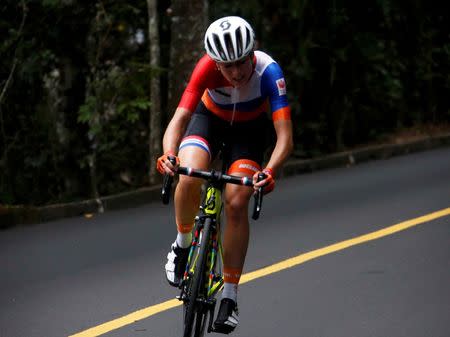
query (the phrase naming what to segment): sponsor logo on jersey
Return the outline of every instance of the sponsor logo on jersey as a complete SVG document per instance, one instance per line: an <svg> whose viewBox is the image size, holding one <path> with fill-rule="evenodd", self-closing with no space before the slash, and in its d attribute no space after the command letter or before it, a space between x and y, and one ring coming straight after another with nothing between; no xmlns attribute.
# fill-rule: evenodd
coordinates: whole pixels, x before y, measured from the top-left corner
<svg viewBox="0 0 450 337"><path fill-rule="evenodd" d="M278 79L276 82L278 90L280 96L282 95L286 95L286 86L284 78L280 78L282 79Z"/></svg>

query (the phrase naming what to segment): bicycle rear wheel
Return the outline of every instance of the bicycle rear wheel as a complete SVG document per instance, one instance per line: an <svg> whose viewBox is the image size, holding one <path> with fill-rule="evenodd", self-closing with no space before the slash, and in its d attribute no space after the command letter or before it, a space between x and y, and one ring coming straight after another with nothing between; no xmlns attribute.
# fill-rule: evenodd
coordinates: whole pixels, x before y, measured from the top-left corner
<svg viewBox="0 0 450 337"><path fill-rule="evenodd" d="M211 226L211 219L206 217L201 235L202 239L201 240L193 276L189 281L187 296L187 300L184 304L184 330L183 337L202 337L205 331L208 312L205 305L201 300L206 298L205 280L206 274L206 264L210 238Z"/></svg>

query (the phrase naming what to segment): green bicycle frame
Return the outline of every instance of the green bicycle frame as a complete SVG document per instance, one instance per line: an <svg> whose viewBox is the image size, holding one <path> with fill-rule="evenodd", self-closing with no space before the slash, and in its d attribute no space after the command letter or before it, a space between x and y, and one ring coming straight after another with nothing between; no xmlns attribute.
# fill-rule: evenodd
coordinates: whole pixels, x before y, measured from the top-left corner
<svg viewBox="0 0 450 337"><path fill-rule="evenodd" d="M221 189L209 184L206 190L206 194L202 208L203 217L209 217L213 219L215 224L215 229L212 233L207 266L208 279L207 286L207 297L210 298L214 296L222 287L224 283L223 277L221 274L217 275L215 266L218 256L222 256L222 247L220 235L220 217L222 210L223 203L222 198L222 193ZM197 254L192 262L192 259L200 240L200 234L197 226L194 236L190 252L188 258L187 269L184 275L185 280L189 275L193 275L198 256ZM196 221L200 221L198 217Z"/></svg>

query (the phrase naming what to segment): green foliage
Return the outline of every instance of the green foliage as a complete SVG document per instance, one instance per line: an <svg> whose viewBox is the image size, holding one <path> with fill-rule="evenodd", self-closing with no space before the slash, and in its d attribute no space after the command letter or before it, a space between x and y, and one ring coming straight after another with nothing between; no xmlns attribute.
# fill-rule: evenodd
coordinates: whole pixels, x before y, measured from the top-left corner
<svg viewBox="0 0 450 337"><path fill-rule="evenodd" d="M95 157L96 170L95 182L102 196L146 185L148 163L149 77L166 73L170 44L170 18L164 11L169 2L159 2L162 66L151 70L148 65L147 10L145 1L116 1L4 0L0 6L2 42L0 46L0 90L2 94L0 104L0 204L42 204L92 197L91 184L94 179L89 165ZM287 0L280 3L267 0L227 1L209 0L210 19L236 14L246 17L255 28L259 47L273 56L281 65L285 73L295 126L296 156L308 157L331 152L375 140L391 130L418 124L450 121L450 112L447 95L450 90L450 42L448 38L448 15L438 5L420 0L410 2L387 0L354 2L334 0L309 1ZM163 90L162 102L167 102L167 90Z"/></svg>
<svg viewBox="0 0 450 337"><path fill-rule="evenodd" d="M142 177L145 173L142 166L145 165L147 136L146 125L146 116L150 103L141 88L145 88L145 83L140 83L136 81L140 74L124 71L116 66L106 68L104 71L96 71L93 81L87 85L92 89L91 95L86 97L85 103L79 107L78 121L88 126L88 138L95 153L99 158L98 162L100 178L100 192L107 194L117 191L117 187L123 185L120 179L120 173L127 171L133 171L135 167L141 169L139 184L143 184ZM92 154L88 152L81 162L82 167L86 167L89 158ZM137 87L130 86L133 78ZM133 156L133 153L140 153L140 156ZM146 76L141 76L143 80Z"/></svg>
<svg viewBox="0 0 450 337"><path fill-rule="evenodd" d="M40 204L91 197L89 168L87 162L93 151L93 146L98 157L97 164L99 172L97 182L103 195L145 184L146 171L148 110L148 80L151 72L148 66L148 50L145 43L145 33L147 29L146 3L122 4L112 1L98 1L83 5L75 1L8 1L0 7L0 16L9 19L0 21L0 30L9 33L0 47L2 57L0 64L1 73L12 77L0 106L0 203L20 204L27 203ZM2 75L0 90L6 85ZM130 178L124 181L124 174Z"/></svg>
<svg viewBox="0 0 450 337"><path fill-rule="evenodd" d="M97 3L96 20L92 23L88 39L90 50L87 57L90 72L87 78L85 102L80 106L78 114L78 122L87 125L87 135L91 150L82 157L80 163L85 168L92 158L96 158L96 172L92 173L90 179L94 173L100 194L109 194L126 189L127 185L140 186L144 184L147 152L147 142L148 134L147 129L148 109L150 105L148 97L148 80L151 75L150 67L144 63L148 56L142 58L138 56L141 43L136 34L143 34L144 30L138 26L132 29L129 22L124 21L129 15L133 17L141 13L138 8L128 5L118 5L114 2L109 2L107 8L104 3ZM115 25L118 32L122 32L128 28L133 35L113 36L112 32ZM128 177L125 182L122 177L125 175ZM128 44L128 50L122 47Z"/></svg>
<svg viewBox="0 0 450 337"><path fill-rule="evenodd" d="M266 0L241 6L239 1L210 1L211 17L236 14L243 15L255 27L260 49L267 51L279 62L285 72L296 128L296 155L307 157L338 150L375 140L386 132L405 126L430 122L441 122L449 119L449 107L446 95L449 81L448 30L444 21L449 18L438 7L424 1L406 2L387 0L357 2L337 1L285 1L282 5Z"/></svg>

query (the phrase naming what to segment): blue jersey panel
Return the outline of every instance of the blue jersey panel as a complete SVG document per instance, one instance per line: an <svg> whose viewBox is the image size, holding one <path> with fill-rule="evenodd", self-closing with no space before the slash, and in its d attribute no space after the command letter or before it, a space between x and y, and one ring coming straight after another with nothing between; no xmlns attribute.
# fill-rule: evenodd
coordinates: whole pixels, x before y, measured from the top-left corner
<svg viewBox="0 0 450 337"><path fill-rule="evenodd" d="M270 105L271 107L271 111L274 112L279 109L285 107L289 106L287 98L285 82L283 73L280 67L277 63L271 63L265 70L262 76L261 85L261 89L262 95L269 98Z"/></svg>

